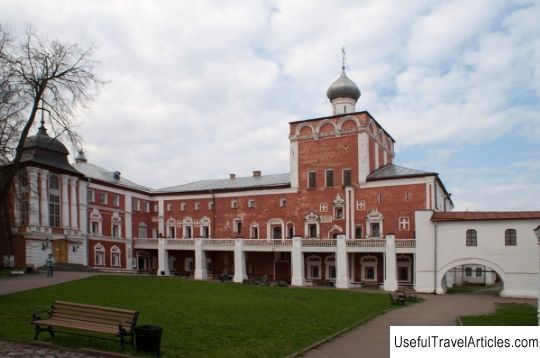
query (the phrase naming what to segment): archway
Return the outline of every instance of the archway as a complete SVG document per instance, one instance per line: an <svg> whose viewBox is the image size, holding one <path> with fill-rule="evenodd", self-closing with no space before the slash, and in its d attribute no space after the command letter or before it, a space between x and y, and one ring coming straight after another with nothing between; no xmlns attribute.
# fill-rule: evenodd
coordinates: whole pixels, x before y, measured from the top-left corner
<svg viewBox="0 0 540 358"><path fill-rule="evenodd" d="M445 265L438 270L440 275L437 284L437 293L446 293L448 288L465 285L475 285L493 288L493 291L497 292L504 297L504 287L507 277L504 270L497 264L489 260L478 258L468 258L464 259L455 260Z"/></svg>

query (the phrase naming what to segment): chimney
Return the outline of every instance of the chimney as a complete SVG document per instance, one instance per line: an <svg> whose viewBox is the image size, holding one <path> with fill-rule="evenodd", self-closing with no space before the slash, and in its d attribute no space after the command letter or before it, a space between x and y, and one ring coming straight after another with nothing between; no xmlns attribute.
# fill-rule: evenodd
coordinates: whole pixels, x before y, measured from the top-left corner
<svg viewBox="0 0 540 358"><path fill-rule="evenodd" d="M261 171L259 170L255 170L257 171L253 171L253 177L261 177Z"/></svg>
<svg viewBox="0 0 540 358"><path fill-rule="evenodd" d="M233 180L237 177L236 176L235 174L230 174L230 179Z"/></svg>
<svg viewBox="0 0 540 358"><path fill-rule="evenodd" d="M121 173L119 171L115 171L113 174L113 176L114 180L118 180L116 181L120 180L120 177Z"/></svg>

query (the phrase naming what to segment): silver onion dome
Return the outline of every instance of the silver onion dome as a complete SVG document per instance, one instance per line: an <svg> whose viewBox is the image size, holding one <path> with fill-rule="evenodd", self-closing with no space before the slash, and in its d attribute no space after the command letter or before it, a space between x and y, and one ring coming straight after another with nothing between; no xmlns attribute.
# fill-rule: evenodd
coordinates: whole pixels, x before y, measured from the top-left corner
<svg viewBox="0 0 540 358"><path fill-rule="evenodd" d="M342 72L339 78L338 78L332 83L328 89L326 94L330 101L332 101L337 98L351 98L357 101L361 94L361 92L353 81L346 76L344 68L342 68Z"/></svg>

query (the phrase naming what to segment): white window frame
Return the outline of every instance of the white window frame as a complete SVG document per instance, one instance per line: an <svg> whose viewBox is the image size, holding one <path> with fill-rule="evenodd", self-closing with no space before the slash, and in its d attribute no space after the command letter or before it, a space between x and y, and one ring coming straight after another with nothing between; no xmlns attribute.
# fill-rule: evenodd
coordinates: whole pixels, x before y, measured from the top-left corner
<svg viewBox="0 0 540 358"><path fill-rule="evenodd" d="M194 210L197 211L201 210L200 209L200 202L195 202L194 206Z"/></svg>
<svg viewBox="0 0 540 358"><path fill-rule="evenodd" d="M287 199L285 198L280 198L279 202L279 206L282 208L286 207L287 201Z"/></svg>
<svg viewBox="0 0 540 358"><path fill-rule="evenodd" d="M231 208L233 209L237 209L238 207L238 200L234 199L232 200L231 201Z"/></svg>
<svg viewBox="0 0 540 358"><path fill-rule="evenodd" d="M365 209L365 200L359 200L357 201L356 202L356 210L359 211L364 211Z"/></svg>
<svg viewBox="0 0 540 358"><path fill-rule="evenodd" d="M312 280L315 279L321 279L322 272L322 260L319 256L315 255L311 255L306 259L307 277L307 278ZM312 267L317 267L318 269L318 276L313 276L312 273Z"/></svg>
<svg viewBox="0 0 540 358"><path fill-rule="evenodd" d="M249 199L248 202L248 208L254 208L255 206L255 200L253 199Z"/></svg>
<svg viewBox="0 0 540 358"><path fill-rule="evenodd" d="M322 213L324 212L325 214L328 210L328 204L326 203L320 203L319 207L319 211Z"/></svg>
<svg viewBox="0 0 540 358"><path fill-rule="evenodd" d="M103 245L98 243L99 244L94 245L94 250L93 248L94 254L94 266L105 266L105 249ZM100 260L97 259L100 257ZM100 262L97 261L102 261Z"/></svg>
<svg viewBox="0 0 540 358"><path fill-rule="evenodd" d="M102 193L99 193L99 204L102 205L107 205L108 203L108 194L104 192L100 192Z"/></svg>

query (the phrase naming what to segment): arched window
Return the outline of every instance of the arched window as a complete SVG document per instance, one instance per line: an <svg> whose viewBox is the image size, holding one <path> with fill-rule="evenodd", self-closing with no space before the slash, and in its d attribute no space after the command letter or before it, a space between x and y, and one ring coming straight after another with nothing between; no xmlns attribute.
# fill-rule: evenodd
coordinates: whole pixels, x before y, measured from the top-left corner
<svg viewBox="0 0 540 358"><path fill-rule="evenodd" d="M321 265L322 261L320 257L318 256L312 255L314 256L309 256L306 261L307 265L307 271L308 279L320 279L321 277Z"/></svg>
<svg viewBox="0 0 540 358"><path fill-rule="evenodd" d="M116 246L111 247L110 251L111 255L111 267L120 267L121 265L121 252L119 248L115 245Z"/></svg>
<svg viewBox="0 0 540 358"><path fill-rule="evenodd" d="M104 266L105 264L105 250L104 246L100 244L96 244L94 247L94 265L97 266Z"/></svg>
<svg viewBox="0 0 540 358"><path fill-rule="evenodd" d="M505 245L508 246L516 246L517 244L517 237L516 230L514 229L506 229L505 232Z"/></svg>
<svg viewBox="0 0 540 358"><path fill-rule="evenodd" d="M138 238L147 238L148 234L147 233L147 227L146 223L142 222L138 224Z"/></svg>
<svg viewBox="0 0 540 358"><path fill-rule="evenodd" d="M61 227L60 218L60 185L60 181L57 175L50 175L49 178L49 188L48 192L49 212L49 226L54 227Z"/></svg>
<svg viewBox="0 0 540 358"><path fill-rule="evenodd" d="M466 246L477 246L477 231L473 229L468 229L466 232Z"/></svg>

